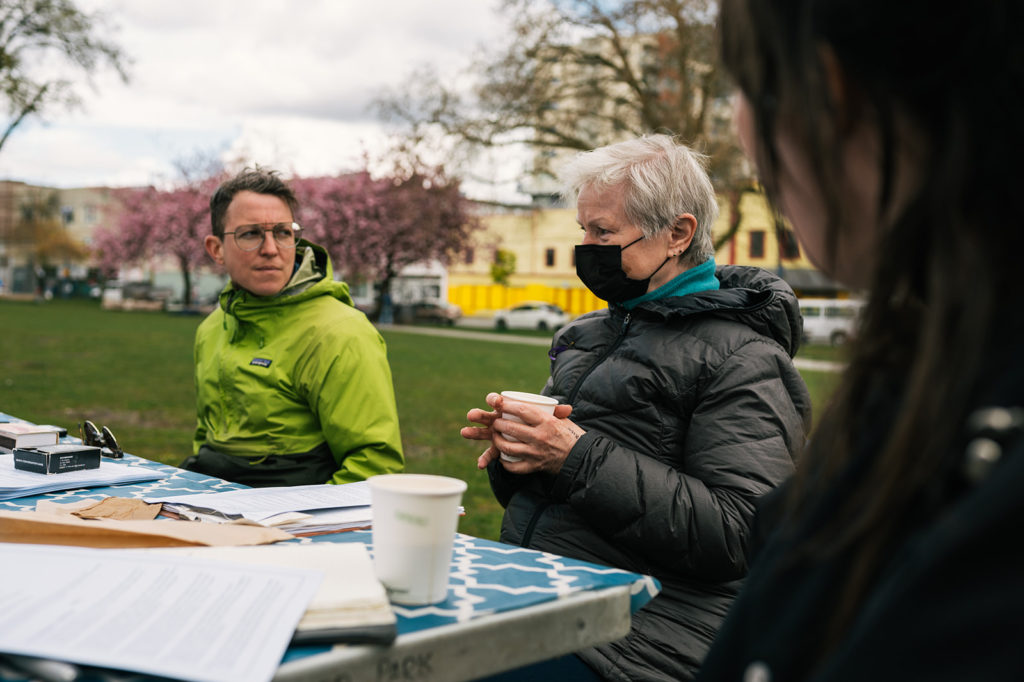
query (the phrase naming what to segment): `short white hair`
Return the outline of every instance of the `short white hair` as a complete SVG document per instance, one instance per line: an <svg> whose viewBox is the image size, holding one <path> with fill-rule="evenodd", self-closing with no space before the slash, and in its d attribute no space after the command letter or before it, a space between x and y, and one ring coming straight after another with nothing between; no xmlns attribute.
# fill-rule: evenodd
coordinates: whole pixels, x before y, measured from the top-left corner
<svg viewBox="0 0 1024 682"><path fill-rule="evenodd" d="M562 194L569 203L575 204L581 192L588 187L607 188L624 184L624 213L647 237L652 237L671 227L678 216L689 212L696 218L697 226L690 246L682 258L692 267L703 263L714 255L712 227L720 211L713 187L705 167L706 158L667 135L657 134L621 142L581 153L560 170L560 179L564 188Z"/></svg>

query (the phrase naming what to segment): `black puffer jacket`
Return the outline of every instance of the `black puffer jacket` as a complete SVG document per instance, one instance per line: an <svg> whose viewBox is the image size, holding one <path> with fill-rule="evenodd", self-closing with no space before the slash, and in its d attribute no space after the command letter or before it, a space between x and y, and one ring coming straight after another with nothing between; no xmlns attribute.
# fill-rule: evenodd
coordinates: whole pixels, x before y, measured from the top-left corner
<svg viewBox="0 0 1024 682"><path fill-rule="evenodd" d="M957 437L950 439L942 465L928 465L929 490L916 496L913 510L888 519L896 535L842 634L831 647L823 640L861 546L811 557L805 546L809 532L817 531L861 489L855 483L871 471L904 404L907 380L884 368L875 378L881 389L869 391L854 418L862 425L845 470L826 486L817 486L817 501L806 506L794 524L783 513L785 491L779 490L759 500L756 521L763 545L757 549L749 577L706 660L698 679L708 682L739 682L749 680L836 682L1020 682L1024 677L1022 638L1024 634L1024 554L1019 543L1024 522L1024 428L1015 412L1024 409L1024 362L1020 350L1024 319L1019 308L1000 307L1000 327L990 331L993 342L983 355L968 414Z"/></svg>
<svg viewBox="0 0 1024 682"><path fill-rule="evenodd" d="M685 680L693 677L747 570L746 550L754 500L790 476L811 416L807 388L790 360L799 343L801 322L795 294L781 279L761 269L724 266L717 270L722 289L646 303L629 312L617 306L579 318L556 335L552 347L552 375L543 392L573 406L572 420L588 431L575 445L557 476L508 474L496 460L489 469L493 490L506 509L501 534L502 541L653 575L662 582L663 592L633 616L632 632L623 640L579 653L598 673L611 680Z"/></svg>

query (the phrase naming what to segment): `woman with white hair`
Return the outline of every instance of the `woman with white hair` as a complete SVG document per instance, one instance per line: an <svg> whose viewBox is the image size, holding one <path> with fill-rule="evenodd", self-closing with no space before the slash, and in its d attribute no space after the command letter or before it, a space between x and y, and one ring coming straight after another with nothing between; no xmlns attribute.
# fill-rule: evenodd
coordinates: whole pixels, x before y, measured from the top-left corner
<svg viewBox="0 0 1024 682"><path fill-rule="evenodd" d="M580 652L574 657L527 672L533 680L559 676L568 679L691 680L747 571L746 550L755 500L790 476L809 423L810 403L806 388L791 359L799 344L801 325L796 297L784 282L765 270L732 266L716 268L710 230L719 210L700 155L660 134L603 147L580 155L563 171L567 197L575 201L584 242L576 248L576 271L586 286L610 307L578 318L555 336L550 352L552 372L543 392L559 400L553 416L521 403L504 402L495 392L486 397L493 411L470 409L467 419L479 425L462 429L465 438L491 441L477 465L487 469L496 498L506 507L500 538L505 542L652 575L662 583L662 593L634 615L631 633L622 640ZM517 416L523 424L502 418L502 413Z"/></svg>

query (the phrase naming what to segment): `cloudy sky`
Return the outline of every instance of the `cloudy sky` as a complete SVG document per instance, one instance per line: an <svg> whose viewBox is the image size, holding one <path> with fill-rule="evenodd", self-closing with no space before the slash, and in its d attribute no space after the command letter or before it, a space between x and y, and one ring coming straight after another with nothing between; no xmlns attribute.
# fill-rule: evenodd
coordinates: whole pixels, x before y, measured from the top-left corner
<svg viewBox="0 0 1024 682"><path fill-rule="evenodd" d="M111 71L99 74L92 89L83 83L78 90L85 104L77 111L50 111L43 120L25 121L0 152L0 178L60 187L148 184L174 178L174 161L213 151L234 159L240 156L289 172L306 175L335 173L356 166L364 151L372 153L380 148L384 131L367 104L385 88L400 85L418 65L431 64L444 74L463 69L480 46L501 39L503 25L494 0L139 0L77 0L81 9L104 12L114 29L112 36L132 59L129 84L123 84ZM494 187L467 184L467 192L479 198L513 199L514 182ZM491 175L507 180L508 171L495 169Z"/></svg>

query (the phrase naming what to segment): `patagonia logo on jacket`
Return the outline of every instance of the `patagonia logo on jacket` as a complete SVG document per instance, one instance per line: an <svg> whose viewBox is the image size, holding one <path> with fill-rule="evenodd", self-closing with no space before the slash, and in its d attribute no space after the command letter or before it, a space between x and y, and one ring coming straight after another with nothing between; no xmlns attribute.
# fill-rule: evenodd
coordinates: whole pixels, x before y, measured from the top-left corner
<svg viewBox="0 0 1024 682"><path fill-rule="evenodd" d="M258 358L253 358L249 364L258 366L266 368L270 367L272 361L270 359Z"/></svg>

